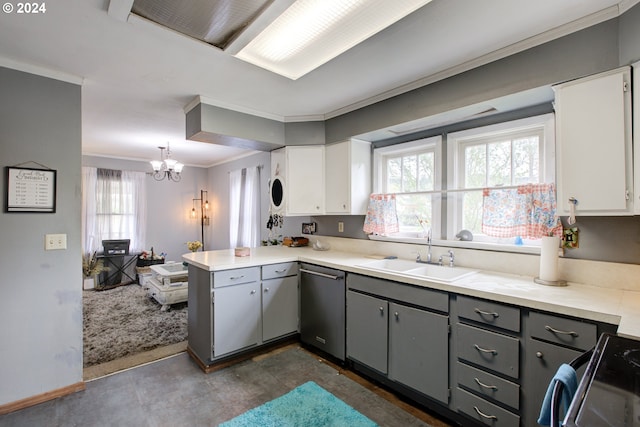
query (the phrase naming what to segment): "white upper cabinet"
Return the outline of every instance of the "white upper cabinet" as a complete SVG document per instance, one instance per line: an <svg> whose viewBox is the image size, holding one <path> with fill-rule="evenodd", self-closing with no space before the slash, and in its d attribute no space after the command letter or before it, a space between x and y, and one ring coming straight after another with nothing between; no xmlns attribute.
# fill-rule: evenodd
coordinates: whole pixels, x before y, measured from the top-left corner
<svg viewBox="0 0 640 427"><path fill-rule="evenodd" d="M272 212L287 216L324 215L324 146L318 145L310 145L308 146L288 146L271 152L271 164L272 172L270 194Z"/></svg>
<svg viewBox="0 0 640 427"><path fill-rule="evenodd" d="M371 190L371 146L369 142L352 139L342 142L325 146L325 188L326 214L341 215L366 215L368 200Z"/></svg>
<svg viewBox="0 0 640 427"><path fill-rule="evenodd" d="M557 173L558 209L561 215L569 214L570 200L575 200L576 216L633 215L633 176L630 66L618 69L561 84L554 87L555 93L557 149L556 155Z"/></svg>

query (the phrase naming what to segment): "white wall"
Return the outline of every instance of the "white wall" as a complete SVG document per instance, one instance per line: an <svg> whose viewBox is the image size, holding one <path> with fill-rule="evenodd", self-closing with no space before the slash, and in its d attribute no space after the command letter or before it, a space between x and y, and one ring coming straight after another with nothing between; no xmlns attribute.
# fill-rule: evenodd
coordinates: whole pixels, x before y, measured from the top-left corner
<svg viewBox="0 0 640 427"><path fill-rule="evenodd" d="M0 335L0 405L70 386L82 381L82 288L80 220L81 194L81 90L79 86L0 67L0 158L3 168L29 162L37 162L57 171L56 213L6 213L4 207L0 213ZM44 251L44 241L46 233L65 233L67 237L67 250ZM3 169L0 179L0 187L5 188L6 174ZM26 163L26 167L40 167L34 163Z"/></svg>
<svg viewBox="0 0 640 427"><path fill-rule="evenodd" d="M181 255L189 252L185 245L187 241L200 240L200 228L199 221L191 219L189 214L192 208L194 198L200 198L200 189L207 190L206 185L207 169L187 166L183 169L181 182L164 181L155 181L152 176L147 176L147 211L146 242L145 247L148 251L152 246L156 253L167 252L167 261L181 261ZM91 156L83 156L82 161L83 166L91 166L112 169L151 172L151 165L145 161L133 161ZM173 153L178 159L180 155Z"/></svg>

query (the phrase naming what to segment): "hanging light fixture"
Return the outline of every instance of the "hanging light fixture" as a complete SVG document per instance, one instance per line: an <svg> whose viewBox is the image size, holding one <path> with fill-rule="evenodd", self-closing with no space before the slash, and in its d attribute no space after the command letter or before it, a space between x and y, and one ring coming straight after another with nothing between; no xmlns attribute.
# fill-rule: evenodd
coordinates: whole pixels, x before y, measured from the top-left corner
<svg viewBox="0 0 640 427"><path fill-rule="evenodd" d="M154 160L150 161L154 171L153 178L159 181L164 180L165 178L171 181L177 182L181 180L181 173L184 165L176 160L171 158L171 153L169 143L167 143L167 147L158 146L161 151L160 160ZM166 157L164 151L166 148Z"/></svg>

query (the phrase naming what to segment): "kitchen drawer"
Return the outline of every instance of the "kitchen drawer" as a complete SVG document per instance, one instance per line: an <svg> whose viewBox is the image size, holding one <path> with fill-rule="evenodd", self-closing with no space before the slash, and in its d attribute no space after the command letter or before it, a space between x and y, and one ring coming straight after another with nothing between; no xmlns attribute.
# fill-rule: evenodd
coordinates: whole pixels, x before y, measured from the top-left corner
<svg viewBox="0 0 640 427"><path fill-rule="evenodd" d="M217 271L213 272L213 280L214 288L216 288L233 285L258 281L260 280L260 267L249 267L245 268Z"/></svg>
<svg viewBox="0 0 640 427"><path fill-rule="evenodd" d="M458 309L459 317L504 329L516 332L519 332L521 327L520 318L520 308L513 307L480 299L463 296L458 296L456 302Z"/></svg>
<svg viewBox="0 0 640 427"><path fill-rule="evenodd" d="M420 287L402 284L396 282L355 274L348 274L347 279L347 288L354 290L364 292L390 299L442 312L449 313L449 298L447 293Z"/></svg>
<svg viewBox="0 0 640 427"><path fill-rule="evenodd" d="M519 427L520 421L520 417L504 409L462 389L457 388L458 408L458 412L463 413L481 423L487 425L494 427Z"/></svg>
<svg viewBox="0 0 640 427"><path fill-rule="evenodd" d="M588 350L595 346L597 339L597 325L585 322L575 319L571 319L535 312L531 312L529 316L529 328L531 337L576 348L582 350Z"/></svg>
<svg viewBox="0 0 640 427"><path fill-rule="evenodd" d="M497 333L458 323L457 325L458 333L458 358L472 363L509 376L515 379L519 378L519 355L520 347L518 339Z"/></svg>
<svg viewBox="0 0 640 427"><path fill-rule="evenodd" d="M262 266L262 280L298 275L298 262L288 262L286 263L272 264Z"/></svg>
<svg viewBox="0 0 640 427"><path fill-rule="evenodd" d="M520 386L517 384L462 363L457 362L458 384L466 389L474 392L484 397L489 397L510 407L517 411L520 405Z"/></svg>

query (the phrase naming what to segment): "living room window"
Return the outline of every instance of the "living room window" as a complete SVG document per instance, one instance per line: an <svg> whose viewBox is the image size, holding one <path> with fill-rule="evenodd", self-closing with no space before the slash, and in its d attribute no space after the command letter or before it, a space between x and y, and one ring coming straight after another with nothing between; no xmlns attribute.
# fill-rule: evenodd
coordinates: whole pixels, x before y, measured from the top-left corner
<svg viewBox="0 0 640 427"><path fill-rule="evenodd" d="M130 250L137 253L144 249L146 210L146 203L145 174L141 172L113 170L90 167L83 167L83 237L83 247L85 252L92 253L101 249L103 240L120 239L130 239Z"/></svg>

